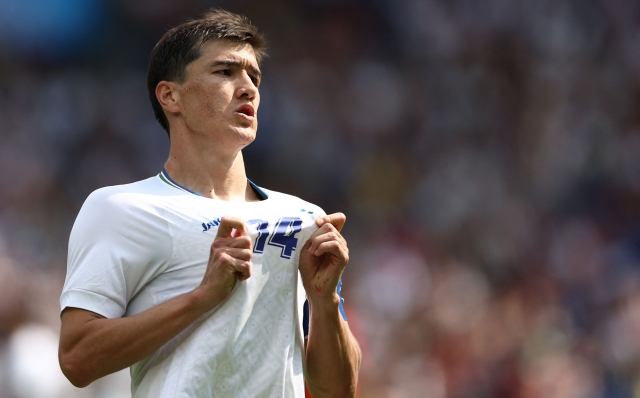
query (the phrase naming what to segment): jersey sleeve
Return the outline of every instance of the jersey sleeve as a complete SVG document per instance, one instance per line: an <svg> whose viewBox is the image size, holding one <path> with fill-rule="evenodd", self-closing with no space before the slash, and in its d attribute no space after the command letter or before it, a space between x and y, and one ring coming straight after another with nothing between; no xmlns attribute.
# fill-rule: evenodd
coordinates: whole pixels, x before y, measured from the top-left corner
<svg viewBox="0 0 640 398"><path fill-rule="evenodd" d="M91 194L83 206L75 222L70 236L66 280L60 300L61 310L70 307L82 308L109 318L121 317L125 314L129 300L150 280L167 266L172 254L172 242L165 219L152 207L133 194L113 192L108 189L102 189Z"/></svg>
<svg viewBox="0 0 640 398"><path fill-rule="evenodd" d="M305 300L303 308L303 333L305 338L308 336L309 332L310 317L308 300ZM344 309L344 299L341 294L342 282L342 277L337 284L336 292L340 298L339 309L340 313L344 321L347 321L346 313ZM307 207L310 208L309 214L312 214L318 217L326 215L326 212L321 208L317 206L311 204L307 204Z"/></svg>

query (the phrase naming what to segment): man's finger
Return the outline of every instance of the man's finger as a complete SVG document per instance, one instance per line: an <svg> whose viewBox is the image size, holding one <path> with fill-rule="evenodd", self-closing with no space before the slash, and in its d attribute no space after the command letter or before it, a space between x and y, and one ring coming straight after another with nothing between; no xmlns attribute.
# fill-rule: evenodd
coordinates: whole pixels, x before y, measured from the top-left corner
<svg viewBox="0 0 640 398"><path fill-rule="evenodd" d="M339 212L338 213L328 214L330 215L321 216L316 219L316 224L320 227L327 223L331 224L340 232L346 221L346 217L343 213Z"/></svg>
<svg viewBox="0 0 640 398"><path fill-rule="evenodd" d="M348 261L348 251L337 242L335 241L327 241L329 242L324 242L320 244L314 253L314 255L319 256L328 253L332 254L337 257L340 262L345 265Z"/></svg>
<svg viewBox="0 0 640 398"><path fill-rule="evenodd" d="M339 232L329 232L327 233L323 233L309 239L311 243L310 247L308 248L309 252L315 252L317 248L321 243L334 240L338 242L342 245L347 246L346 240L341 236ZM317 230L321 232L321 229Z"/></svg>
<svg viewBox="0 0 640 398"><path fill-rule="evenodd" d="M225 246L232 248L242 248L251 249L253 245L252 239L247 235L245 235L235 238L229 239L225 242Z"/></svg>
<svg viewBox="0 0 640 398"><path fill-rule="evenodd" d="M252 251L248 249L236 248L227 248L225 252L230 256L236 259L244 261L250 261L252 257Z"/></svg>
<svg viewBox="0 0 640 398"><path fill-rule="evenodd" d="M244 221L242 219L235 217L222 217L222 218L218 227L216 238L221 237L232 237L232 231L235 229L237 232L233 235L240 236L246 234L246 229Z"/></svg>
<svg viewBox="0 0 640 398"><path fill-rule="evenodd" d="M236 269L236 274L239 281L243 281L247 279L251 276L251 263L247 261L245 262L237 262L234 266L235 271Z"/></svg>

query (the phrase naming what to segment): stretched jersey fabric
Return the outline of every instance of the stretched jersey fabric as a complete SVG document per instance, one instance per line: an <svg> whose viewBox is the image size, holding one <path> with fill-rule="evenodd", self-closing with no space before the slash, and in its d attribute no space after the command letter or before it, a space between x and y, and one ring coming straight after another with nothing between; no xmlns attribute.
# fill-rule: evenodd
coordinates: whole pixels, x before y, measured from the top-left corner
<svg viewBox="0 0 640 398"><path fill-rule="evenodd" d="M304 397L302 320L305 295L297 269L300 249L316 228L315 217L325 214L319 207L292 196L255 187L266 199L256 202L233 202L216 200L195 195L171 181L165 173L136 183L99 189L88 197L77 218L70 236L67 276L61 297L61 307L82 308L110 318L136 315L174 297L191 291L200 284L206 268L211 244L222 216L236 216L246 221L254 249L251 278L237 284L229 297L147 358L131 366L132 397Z"/></svg>

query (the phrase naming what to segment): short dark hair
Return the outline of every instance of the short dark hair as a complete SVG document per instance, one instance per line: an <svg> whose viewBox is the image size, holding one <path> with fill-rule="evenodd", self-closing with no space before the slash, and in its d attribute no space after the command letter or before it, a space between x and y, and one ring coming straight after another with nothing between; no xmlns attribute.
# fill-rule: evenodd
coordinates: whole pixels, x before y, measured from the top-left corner
<svg viewBox="0 0 640 398"><path fill-rule="evenodd" d="M266 54L265 49L266 42L264 38L246 16L232 13L221 9L213 8L203 14L201 18L184 23L167 31L153 49L147 73L147 85L149 97L157 120L169 135L169 123L162 107L156 97L155 91L158 83L164 80L182 82L186 77L186 66L201 56L201 48L204 43L213 39L227 39L250 44L254 51L258 64Z"/></svg>

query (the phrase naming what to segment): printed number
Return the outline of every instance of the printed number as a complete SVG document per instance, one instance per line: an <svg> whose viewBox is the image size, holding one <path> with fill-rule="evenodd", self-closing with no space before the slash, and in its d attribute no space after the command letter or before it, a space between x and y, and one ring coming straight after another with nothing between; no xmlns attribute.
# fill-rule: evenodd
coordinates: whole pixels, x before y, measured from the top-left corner
<svg viewBox="0 0 640 398"><path fill-rule="evenodd" d="M255 246L253 251L256 253L263 253L266 241L269 234L268 227L268 222L257 219L247 221L250 224L258 224L257 229L258 233L258 237L257 237Z"/></svg>
<svg viewBox="0 0 640 398"><path fill-rule="evenodd" d="M283 217L278 222L275 228L274 233L268 244L272 246L281 247L281 257L289 259L297 244L297 239L295 236L301 229L302 220L297 217Z"/></svg>
<svg viewBox="0 0 640 398"><path fill-rule="evenodd" d="M283 217L276 224L273 234L269 240L268 245L281 248L281 258L290 259L290 258L297 245L298 240L295 236L301 229L302 220L297 217ZM263 220L254 219L247 222L250 224L257 224L258 235L254 249L254 253L263 253L266 241L269 235L268 222Z"/></svg>

